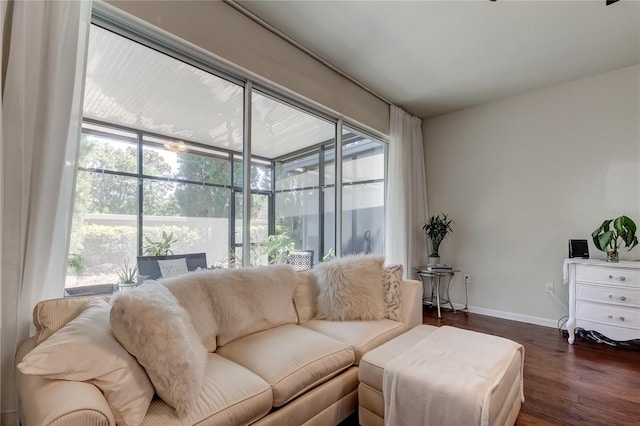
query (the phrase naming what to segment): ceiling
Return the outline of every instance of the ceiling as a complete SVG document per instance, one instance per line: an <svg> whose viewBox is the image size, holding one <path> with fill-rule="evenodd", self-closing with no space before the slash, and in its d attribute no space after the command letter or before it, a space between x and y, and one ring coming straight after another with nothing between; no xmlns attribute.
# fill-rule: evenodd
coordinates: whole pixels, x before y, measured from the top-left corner
<svg viewBox="0 0 640 426"><path fill-rule="evenodd" d="M605 0L584 1L517 1L513 0L435 1L243 1L237 3L353 78L391 102L422 118L431 117L533 90L640 63L640 0L623 0L605 7Z"/></svg>

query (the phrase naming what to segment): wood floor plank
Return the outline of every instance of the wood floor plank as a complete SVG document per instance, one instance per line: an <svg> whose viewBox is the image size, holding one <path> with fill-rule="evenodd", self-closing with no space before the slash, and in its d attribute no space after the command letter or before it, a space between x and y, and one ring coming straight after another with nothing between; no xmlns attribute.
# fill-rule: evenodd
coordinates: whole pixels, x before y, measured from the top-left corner
<svg viewBox="0 0 640 426"><path fill-rule="evenodd" d="M444 310L442 319L438 319L435 309L424 307L423 323L436 326L446 325L501 336L521 343L525 348L524 385L525 400L515 425L522 426L539 425L640 426L640 352L606 346L576 339L575 345L569 345L566 338L555 329L475 314L455 313Z"/></svg>

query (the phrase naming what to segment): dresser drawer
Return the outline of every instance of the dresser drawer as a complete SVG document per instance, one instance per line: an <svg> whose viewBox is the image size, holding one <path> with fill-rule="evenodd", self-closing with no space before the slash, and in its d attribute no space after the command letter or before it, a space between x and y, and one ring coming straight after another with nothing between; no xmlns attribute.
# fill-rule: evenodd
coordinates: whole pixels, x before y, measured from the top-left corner
<svg viewBox="0 0 640 426"><path fill-rule="evenodd" d="M576 301L576 315L577 319L586 320L603 324L613 325L623 327L638 329L640 330L640 309L629 308L612 305L600 304L582 301Z"/></svg>
<svg viewBox="0 0 640 426"><path fill-rule="evenodd" d="M640 286L636 289L618 286L600 286L578 283L580 284L576 284L576 298L582 300L607 303L613 303L623 306L640 307Z"/></svg>
<svg viewBox="0 0 640 426"><path fill-rule="evenodd" d="M608 284L625 285L640 285L640 270L636 269L619 268L582 265L578 265L576 273L576 281L589 282Z"/></svg>

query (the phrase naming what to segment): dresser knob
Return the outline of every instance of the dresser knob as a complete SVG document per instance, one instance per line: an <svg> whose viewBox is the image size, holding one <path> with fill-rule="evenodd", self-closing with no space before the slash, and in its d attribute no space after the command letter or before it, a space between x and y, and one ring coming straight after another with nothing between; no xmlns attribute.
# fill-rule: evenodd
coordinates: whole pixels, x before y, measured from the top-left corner
<svg viewBox="0 0 640 426"><path fill-rule="evenodd" d="M620 281L626 281L626 277L625 276L621 276L620 279Z"/></svg>
<svg viewBox="0 0 640 426"><path fill-rule="evenodd" d="M608 316L609 319L612 319L613 317L612 313L611 315L610 313Z"/></svg>
<svg viewBox="0 0 640 426"><path fill-rule="evenodd" d="M613 279L613 276L611 275L607 276L610 278L608 279Z"/></svg>
<svg viewBox="0 0 640 426"><path fill-rule="evenodd" d="M613 299L613 295L610 294L609 297L609 299Z"/></svg>
<svg viewBox="0 0 640 426"><path fill-rule="evenodd" d="M626 301L627 297L626 299L626 296L621 296L620 299L622 301Z"/></svg>
<svg viewBox="0 0 640 426"><path fill-rule="evenodd" d="M625 321L625 317L624 316L620 316L619 319L621 321Z"/></svg>

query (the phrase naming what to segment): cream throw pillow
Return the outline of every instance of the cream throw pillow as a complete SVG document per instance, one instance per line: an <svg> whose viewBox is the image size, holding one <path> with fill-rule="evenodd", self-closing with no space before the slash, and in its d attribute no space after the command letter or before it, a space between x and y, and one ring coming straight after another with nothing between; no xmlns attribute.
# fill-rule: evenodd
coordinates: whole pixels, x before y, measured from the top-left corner
<svg viewBox="0 0 640 426"><path fill-rule="evenodd" d="M50 379L56 379L91 382L102 391L118 425L139 425L146 414L154 394L154 389L144 370L133 357L117 342L112 333L109 322L110 305L102 299L92 299L86 302L84 310L74 319L52 335L26 355L17 367L23 374L38 375Z"/></svg>
<svg viewBox="0 0 640 426"><path fill-rule="evenodd" d="M207 351L193 327L188 314L164 285L157 283L144 283L133 290L115 295L112 299L111 326L116 337L129 352L135 356L146 371L158 394L167 404L175 408L179 417L185 417L195 406L202 387L207 358Z"/></svg>
<svg viewBox="0 0 640 426"><path fill-rule="evenodd" d="M384 267L384 298L386 306L385 313L385 318L397 321L401 321L401 296L403 273L403 265L392 265Z"/></svg>
<svg viewBox="0 0 640 426"><path fill-rule="evenodd" d="M366 255L349 256L319 264L313 269L313 273L317 279L318 292L317 301L316 318L335 321L356 320L376 320L383 319L385 314L385 306L383 286L383 268L384 258Z"/></svg>

